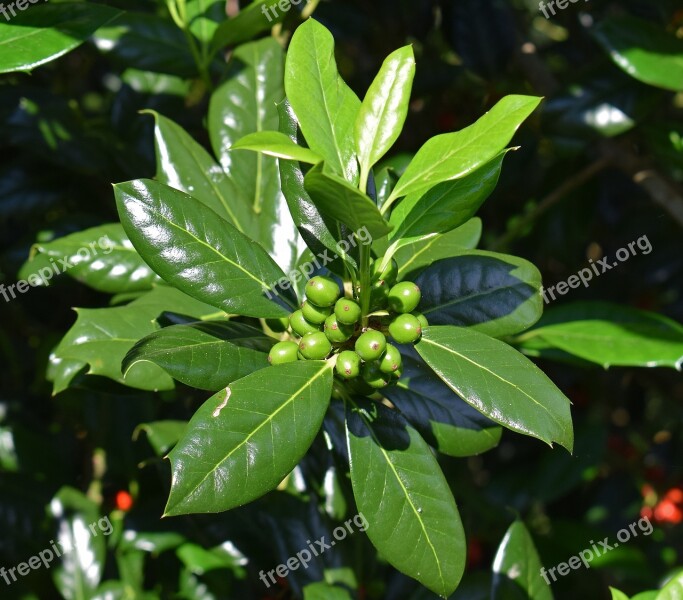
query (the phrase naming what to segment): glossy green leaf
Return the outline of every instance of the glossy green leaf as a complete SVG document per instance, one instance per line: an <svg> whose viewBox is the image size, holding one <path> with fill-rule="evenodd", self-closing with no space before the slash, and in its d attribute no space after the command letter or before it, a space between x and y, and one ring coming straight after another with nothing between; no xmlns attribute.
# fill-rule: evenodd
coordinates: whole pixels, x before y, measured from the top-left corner
<svg viewBox="0 0 683 600"><path fill-rule="evenodd" d="M327 221L313 202L305 189L303 171L298 163L286 160L278 161L282 188L291 215L301 236L311 251L317 255L328 250L336 253L337 240L333 232L335 228L333 219L328 218ZM287 136L295 143L300 142L298 123L289 103L285 100L278 105L279 121L279 131Z"/></svg>
<svg viewBox="0 0 683 600"><path fill-rule="evenodd" d="M614 588L610 587L611 597L612 600L629 600L628 596L622 592Z"/></svg>
<svg viewBox="0 0 683 600"><path fill-rule="evenodd" d="M518 597L527 600L552 600L553 596L549 585L541 575L541 562L529 532L521 521L515 521L507 531L499 547L494 560L493 567L494 581L493 579L491 600L505 600L512 597Z"/></svg>
<svg viewBox="0 0 683 600"><path fill-rule="evenodd" d="M137 427L134 433L134 438L138 437L140 432L144 431L150 444L158 456L162 456L168 452L178 441L182 435L188 422L175 420L166 420L147 423L142 424Z"/></svg>
<svg viewBox="0 0 683 600"><path fill-rule="evenodd" d="M169 455L173 471L172 487L165 514L169 516L183 514L225 511L256 499L276 487L303 457L317 434L328 406L332 387L332 367L324 361L302 361L263 369L232 384L206 401L194 415L185 434Z"/></svg>
<svg viewBox="0 0 683 600"><path fill-rule="evenodd" d="M400 246L394 256L399 266L399 280L409 278L418 270L433 263L433 262L460 254L464 251L476 248L480 240L482 231L482 223L480 219L475 217L463 225L445 234L441 234L425 236L405 245Z"/></svg>
<svg viewBox="0 0 683 600"><path fill-rule="evenodd" d="M317 582L305 586L303 591L304 595L303 600L352 600L352 597L349 592L344 588L323 582Z"/></svg>
<svg viewBox="0 0 683 600"><path fill-rule="evenodd" d="M543 307L541 275L534 265L522 259L513 256L483 251L467 251L457 256L437 261L420 273L414 280L422 292L420 311L424 313L431 325L452 325L471 328L494 337L502 337L518 333L534 325L542 315Z"/></svg>
<svg viewBox="0 0 683 600"><path fill-rule="evenodd" d="M368 523L366 533L383 557L398 570L415 579L431 590L445 597L455 590L463 574L466 554L465 537L459 514L450 488L430 448L417 432L397 413L380 404L359 400L357 404L347 406L346 424L352 486L358 509Z"/></svg>
<svg viewBox="0 0 683 600"><path fill-rule="evenodd" d="M630 600L657 600L657 591L650 591L648 592L644 592L637 594ZM676 600L680 600L680 596L679 598Z"/></svg>
<svg viewBox="0 0 683 600"><path fill-rule="evenodd" d="M150 290L154 284L161 283L161 279L154 273L135 250L126 235L121 225L117 223L86 229L50 242L37 242L34 246L35 251L50 261L41 268L36 267L30 271L48 285L51 279L64 273L96 290L107 293L124 293ZM25 267L31 269L31 261Z"/></svg>
<svg viewBox="0 0 683 600"><path fill-rule="evenodd" d="M234 46L248 40L280 23L286 17L287 12L278 9L276 4L269 0L256 0L243 9L234 17L225 21L217 28L211 41L210 53L214 53L226 46ZM276 16L267 11L271 6L276 7Z"/></svg>
<svg viewBox="0 0 683 600"><path fill-rule="evenodd" d="M394 199L413 194L421 195L440 183L464 177L494 159L507 145L520 125L540 103L540 98L528 96L510 95L500 100L493 108L473 124L460 131L436 136L427 141L419 150L396 185L387 203L391 203Z"/></svg>
<svg viewBox="0 0 683 600"><path fill-rule="evenodd" d="M371 168L387 153L399 137L407 116L415 69L415 60L412 46L406 46L395 51L386 58L378 74L369 88L360 108L355 125L355 141L361 172L366 179Z"/></svg>
<svg viewBox="0 0 683 600"><path fill-rule="evenodd" d="M322 161L322 158L309 149L298 145L294 142L285 134L278 132L268 132L264 131L250 134L241 139L232 146L231 150L251 150L275 157L302 162L314 165Z"/></svg>
<svg viewBox="0 0 683 600"><path fill-rule="evenodd" d="M224 170L234 183L236 196L234 202L240 201L251 207L255 217L252 228L248 233L254 240L260 243L283 270L288 273L294 265L303 247L282 192L277 159L265 155L229 150L238 140L251 133L277 130L279 125L278 104L284 97L283 79L284 61L283 49L274 38L267 38L237 47L232 55L233 73L212 95L209 108L208 125L212 147Z"/></svg>
<svg viewBox="0 0 683 600"><path fill-rule="evenodd" d="M472 218L484 202L494 190L498 182L502 167L502 163L506 153L504 151L491 161L465 177L437 185L422 195L412 194L403 199L392 212L390 222L395 228L391 236L391 240L400 240L401 245L431 234L441 234L446 233L462 225Z"/></svg>
<svg viewBox="0 0 683 600"><path fill-rule="evenodd" d="M93 41L100 52L110 57L125 67L184 77L197 77L197 69L186 39L181 30L171 21L152 14L131 11L127 11L111 25L99 29L93 37Z"/></svg>
<svg viewBox="0 0 683 600"><path fill-rule="evenodd" d="M570 451L573 447L573 432L569 401L545 374L524 356L506 344L471 329L448 326L431 326L425 330L416 348L425 361L447 385L464 400L492 420L514 431L537 438L551 445L555 441Z"/></svg>
<svg viewBox="0 0 683 600"><path fill-rule="evenodd" d="M189 134L174 122L153 111L147 111L155 117L155 147L157 163L156 179L160 182L191 195L233 225L241 232L247 234L252 231L252 218L251 203L240 194L233 179L227 175L202 146L197 143Z"/></svg>
<svg viewBox="0 0 683 600"><path fill-rule="evenodd" d="M116 185L115 192L121 221L133 244L149 265L166 281L194 298L217 307L227 313L261 317L282 317L292 312L275 300L289 301L291 309L296 306L296 300L285 295L268 297L268 293L276 294L276 282L285 275L265 250L201 203L181 192L150 180L138 180Z"/></svg>
<svg viewBox="0 0 683 600"><path fill-rule="evenodd" d="M396 385L388 387L382 392L401 412L429 444L444 454L457 457L471 456L482 453L494 447L499 443L502 433L502 428L484 416L460 398L430 369L413 349L402 347L403 359L403 373Z"/></svg>
<svg viewBox="0 0 683 600"><path fill-rule="evenodd" d="M263 335L263 331L241 323L227 321L223 322L201 322L184 325L174 325L153 333L140 340L126 355L122 367L124 374L136 365L144 362L156 364L175 379L192 387L214 391L224 388L228 384L268 365L267 354L275 341Z"/></svg>
<svg viewBox="0 0 683 600"><path fill-rule="evenodd" d="M314 19L310 19L297 28L290 43L285 70L285 88L287 96L310 148L323 158L334 172L345 177L349 182L356 183L358 176L358 166L355 154L354 127L361 103L359 99L343 80L338 72L334 52L334 40L331 33Z"/></svg>
<svg viewBox="0 0 683 600"><path fill-rule="evenodd" d="M78 490L63 486L49 504L49 511L57 523L57 533L54 539L61 556L51 572L53 580L62 597L66 600L82 600L90 597L98 586L103 575L106 549L106 533L111 533L113 524L107 519L101 519L97 505Z"/></svg>
<svg viewBox="0 0 683 600"><path fill-rule="evenodd" d="M56 59L79 46L100 27L110 22L122 13L118 10L99 4L77 2L69 3L56 4L25 5L22 12L13 2L3 6L2 13L7 22L3 22L0 28L0 74L18 71L28 71Z"/></svg>
<svg viewBox="0 0 683 600"><path fill-rule="evenodd" d="M628 15L611 16L597 25L592 32L597 41L601 44L615 64L630 76L644 83L665 89L675 91L683 91L683 40L665 32L660 25Z"/></svg>
<svg viewBox="0 0 683 600"><path fill-rule="evenodd" d="M159 329L156 319L166 311L198 319L216 317L222 314L212 307L197 301L172 288L162 287L155 289L127 305L119 307L96 309L77 309L77 320L50 356L50 371L54 386L54 394L58 393L67 387L79 371L89 365L88 374L104 376L131 387L146 390L173 389L173 381L160 367L149 363L142 363L133 368L123 378L120 365L128 352L140 338Z"/></svg>
<svg viewBox="0 0 683 600"><path fill-rule="evenodd" d="M201 575L214 570L223 569L228 569L234 572L243 574L243 570L240 565L245 563L248 560L236 550L231 552L220 546L216 548L206 549L196 544L190 543L185 543L176 550L176 554L182 563L192 572L196 574Z"/></svg>
<svg viewBox="0 0 683 600"><path fill-rule="evenodd" d="M517 339L522 348L539 340L544 344L607 368L615 366L670 367L679 370L683 367L683 325L658 314L608 303L596 302L580 302L548 310L537 327Z"/></svg>
<svg viewBox="0 0 683 600"><path fill-rule="evenodd" d="M373 238L379 238L385 235L390 231L391 227L382 216L377 207L368 196L339 176L331 172L323 162L310 170L305 177L305 188L312 200L321 213L346 225L354 232L360 231L365 226Z"/></svg>

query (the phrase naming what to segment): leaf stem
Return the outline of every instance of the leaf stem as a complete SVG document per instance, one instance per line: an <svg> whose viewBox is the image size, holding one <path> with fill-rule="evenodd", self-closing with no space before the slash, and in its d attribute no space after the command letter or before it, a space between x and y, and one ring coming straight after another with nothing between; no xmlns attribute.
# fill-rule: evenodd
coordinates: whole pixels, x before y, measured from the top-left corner
<svg viewBox="0 0 683 600"><path fill-rule="evenodd" d="M370 282L370 245L361 244L360 249L360 288L361 312L362 316L361 324L363 328L368 327L371 295Z"/></svg>

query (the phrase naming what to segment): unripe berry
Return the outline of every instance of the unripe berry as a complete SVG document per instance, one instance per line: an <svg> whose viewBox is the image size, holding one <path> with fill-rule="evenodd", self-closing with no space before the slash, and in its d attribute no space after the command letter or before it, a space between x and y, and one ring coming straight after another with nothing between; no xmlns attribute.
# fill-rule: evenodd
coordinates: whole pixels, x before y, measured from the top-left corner
<svg viewBox="0 0 683 600"><path fill-rule="evenodd" d="M348 341L353 336L355 329L353 325L345 325L338 322L335 314L332 314L325 320L324 329L325 334L331 343L342 343Z"/></svg>
<svg viewBox="0 0 683 600"><path fill-rule="evenodd" d="M405 281L397 284L390 289L388 296L388 305L391 310L398 313L409 313L416 309L419 304L421 297L421 293L419 287L412 282Z"/></svg>
<svg viewBox="0 0 683 600"><path fill-rule="evenodd" d="M289 324L289 320L286 316L282 318L274 318L266 319L266 324L273 332L277 333L281 333L287 330Z"/></svg>
<svg viewBox="0 0 683 600"><path fill-rule="evenodd" d="M386 309L390 286L383 280L379 280L371 283L371 294L370 307L372 311Z"/></svg>
<svg viewBox="0 0 683 600"><path fill-rule="evenodd" d="M377 362L366 362L362 368L362 376L364 381L371 387L375 389L380 389L386 387L391 380L391 376L381 371Z"/></svg>
<svg viewBox="0 0 683 600"><path fill-rule="evenodd" d="M387 343L386 350L379 363L380 370L384 373L393 374L401 368L402 364L402 357L398 349L394 346Z"/></svg>
<svg viewBox="0 0 683 600"><path fill-rule="evenodd" d="M326 358L332 350L332 347L330 342L324 333L320 332L306 334L299 343L299 350L306 360L321 360Z"/></svg>
<svg viewBox="0 0 683 600"><path fill-rule="evenodd" d="M357 353L349 350L347 350L340 353L337 358L336 371L343 379L351 379L357 377L360 373L360 367L361 359Z"/></svg>
<svg viewBox="0 0 683 600"><path fill-rule="evenodd" d="M320 327L307 321L304 316L302 310L298 310L290 315L290 325L292 329L297 335L302 337L307 334L320 331Z"/></svg>
<svg viewBox="0 0 683 600"><path fill-rule="evenodd" d="M422 331L419 321L413 314L400 314L389 326L389 333L396 342L400 344L414 343L420 339Z"/></svg>
<svg viewBox="0 0 683 600"><path fill-rule="evenodd" d="M361 319L361 307L355 301L345 298L341 298L336 302L334 310L338 323L346 325L354 325Z"/></svg>
<svg viewBox="0 0 683 600"><path fill-rule="evenodd" d="M320 307L328 307L333 306L339 297L340 293L339 287L336 281L328 277L316 276L307 283L305 289L306 297L314 304Z"/></svg>
<svg viewBox="0 0 683 600"><path fill-rule="evenodd" d="M379 359L386 349L386 338L383 333L375 330L368 330L357 339L355 345L355 349L359 356L365 361L373 361Z"/></svg>
<svg viewBox="0 0 683 600"><path fill-rule="evenodd" d="M277 365L298 361L298 345L296 342L288 341L283 341L274 345L270 351L268 358L269 363L272 365Z"/></svg>
<svg viewBox="0 0 683 600"><path fill-rule="evenodd" d="M411 314L417 318L420 324L422 331L424 331L429 325L429 323L425 315L419 312L414 312Z"/></svg>
<svg viewBox="0 0 683 600"><path fill-rule="evenodd" d="M320 325L324 323L326 318L332 314L332 307L320 307L312 303L309 298L302 305L301 310L304 317L308 322L316 325Z"/></svg>
<svg viewBox="0 0 683 600"><path fill-rule="evenodd" d="M383 280L389 288L395 284L398 274L399 269L396 260L392 259L382 272L380 272L380 268L383 261L383 258L379 258L373 263L371 275L372 281Z"/></svg>

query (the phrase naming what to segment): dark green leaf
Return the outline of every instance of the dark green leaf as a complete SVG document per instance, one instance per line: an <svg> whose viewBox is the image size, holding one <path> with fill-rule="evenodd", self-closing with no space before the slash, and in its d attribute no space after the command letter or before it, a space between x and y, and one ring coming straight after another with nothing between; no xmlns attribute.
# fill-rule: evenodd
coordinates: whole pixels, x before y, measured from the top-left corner
<svg viewBox="0 0 683 600"><path fill-rule="evenodd" d="M482 223L480 219L475 217L456 229L446 234L430 235L400 247L394 256L399 265L399 280L408 278L420 269L442 259L449 258L464 251L476 248L480 240L482 231Z"/></svg>
<svg viewBox="0 0 683 600"><path fill-rule="evenodd" d="M366 533L383 557L397 569L415 579L431 590L445 597L455 590L463 574L465 563L465 538L459 514L449 486L429 447L416 431L397 413L380 404L360 400L352 407L347 405L347 434L353 490L359 511L368 523Z"/></svg>
<svg viewBox="0 0 683 600"><path fill-rule="evenodd" d="M493 337L502 337L515 334L528 328L538 321L543 311L543 300L540 292L542 286L541 275L531 263L513 256L483 251L467 251L458 256L438 261L428 267L414 280L422 292L420 308L432 325L454 325L462 327L470 327Z"/></svg>
<svg viewBox="0 0 683 600"><path fill-rule="evenodd" d="M317 434L328 406L332 387L332 368L325 361L301 361L283 365L268 367L239 380L213 396L195 413L184 436L169 455L173 470L173 481L165 515L170 516L191 513L225 511L256 499L276 487L303 457Z"/></svg>
<svg viewBox="0 0 683 600"><path fill-rule="evenodd" d="M528 600L552 600L553 596L549 586L541 575L541 562L529 532L521 521L515 521L507 531L498 549L493 566L494 578L492 588L492 600L506 600L513 597Z"/></svg>
<svg viewBox="0 0 683 600"><path fill-rule="evenodd" d="M204 44L210 43L219 25L227 20L226 9L226 4L225 0L189 0L186 5L187 19L189 23L192 34Z"/></svg>
<svg viewBox="0 0 683 600"><path fill-rule="evenodd" d="M161 283L160 279L144 262L127 237L121 225L117 223L87 229L47 243L39 242L34 245L40 255L52 260L41 268L35 267L32 272L49 285L50 279L58 274L65 273L77 280L99 291L114 294L150 290L154 284ZM25 267L31 269L31 261Z"/></svg>
<svg viewBox="0 0 683 600"><path fill-rule="evenodd" d="M304 589L304 600L352 600L352 597L346 589L323 582L318 582L307 585Z"/></svg>
<svg viewBox="0 0 683 600"><path fill-rule="evenodd" d="M391 240L399 240L399 246L431 234L441 234L446 233L462 225L472 218L483 203L494 190L498 182L502 167L502 163L506 153L504 152L488 163L465 177L437 185L424 194L412 194L403 199L392 212L390 222L395 228L391 236Z"/></svg>
<svg viewBox="0 0 683 600"><path fill-rule="evenodd" d="M122 367L124 373L139 363L146 362L158 365L175 379L195 388L216 391L226 386L230 383L264 367L268 366L267 355L274 341L264 335L262 331L244 324L228 321L224 322L201 322L184 325L174 325L150 334L135 344L125 357Z"/></svg>
<svg viewBox="0 0 683 600"><path fill-rule="evenodd" d="M181 192L150 180L138 180L114 186L121 221L133 244L149 265L167 282L197 299L217 307L228 313L260 317L284 317L291 311L266 297L270 292L274 294L277 282L285 275L266 251L198 201ZM296 306L296 300L290 299L291 308Z"/></svg>
<svg viewBox="0 0 683 600"><path fill-rule="evenodd" d="M247 234L252 230L252 216L251 205L238 190L234 181L191 136L175 123L153 111L147 111L155 117L155 146L157 162L157 179L162 183L191 195L233 225L241 232Z"/></svg>
<svg viewBox="0 0 683 600"><path fill-rule="evenodd" d="M444 382L464 400L492 420L514 431L540 439L549 444L556 442L571 451L573 446L573 430L568 400L546 375L528 359L506 344L473 330L448 326L429 326L417 346L419 354Z"/></svg>
<svg viewBox="0 0 683 600"><path fill-rule="evenodd" d="M361 102L339 75L334 54L334 40L331 33L322 25L311 18L297 28L290 45L285 68L285 88L287 96L310 148L323 158L334 172L345 177L349 182L356 183L358 176L358 166L355 154L354 128Z"/></svg>
<svg viewBox="0 0 683 600"><path fill-rule="evenodd" d="M233 54L234 73L212 95L209 109L208 124L212 147L224 170L233 182L236 196L233 202L240 202L251 207L255 217L252 228L247 233L262 246L285 272L290 272L303 248L281 189L277 158L230 149L238 140L251 133L277 130L279 123L277 104L284 98L283 78L284 58L282 47L272 37L237 47Z"/></svg>
<svg viewBox="0 0 683 600"><path fill-rule="evenodd" d="M321 213L346 225L354 232L358 232L365 227L373 238L381 238L391 230L391 226L387 223L372 200L357 188L329 170L323 162L310 170L305 177L305 188L312 200Z"/></svg>
<svg viewBox="0 0 683 600"><path fill-rule="evenodd" d="M304 175L300 165L293 161L281 160L279 163L282 191L285 196L289 209L299 232L309 248L316 254L322 253L327 249L336 253L337 240L333 232L333 219L328 219L332 225L328 225L306 191L304 184ZM300 142L298 135L298 123L289 103L285 100L278 105L279 119L279 130L286 135L295 143Z"/></svg>
<svg viewBox="0 0 683 600"><path fill-rule="evenodd" d="M540 102L540 98L527 96L509 95L502 99L488 112L472 125L458 132L435 136L425 143L415 156L392 192L385 207L395 199L412 194L420 195L440 183L464 177L494 159L507 145L522 122L530 115Z"/></svg>
<svg viewBox="0 0 683 600"><path fill-rule="evenodd" d="M403 374L395 386L388 387L383 393L402 413L420 433L424 439L443 454L459 457L479 454L497 446L502 434L502 428L491 421L465 402L448 388L412 349L403 348Z"/></svg>
<svg viewBox="0 0 683 600"><path fill-rule="evenodd" d="M100 28L93 37L94 43L103 54L110 56L126 67L184 77L197 77L197 68L185 37L180 29L169 20L150 14L129 11L117 19L113 25Z"/></svg>
<svg viewBox="0 0 683 600"><path fill-rule="evenodd" d="M62 2L57 4L24 5L24 11L19 11L14 2L2 6L2 14L9 23L2 23L0 30L0 73L19 71L28 71L60 57L80 45L100 27L122 14L121 11L100 4L77 2L69 3Z"/></svg>
<svg viewBox="0 0 683 600"><path fill-rule="evenodd" d="M665 32L661 26L629 15L611 16L596 26L592 32L594 36L607 52L614 63L630 76L644 83L676 92L683 90L683 41Z"/></svg>
<svg viewBox="0 0 683 600"><path fill-rule="evenodd" d="M269 0L256 0L243 9L234 17L222 23L215 32L211 42L211 55L226 46L234 46L253 38L258 34L271 28L282 21L287 13L276 8L276 17L264 10L276 5Z"/></svg>
<svg viewBox="0 0 683 600"><path fill-rule="evenodd" d="M598 302L581 302L567 305L549 310L535 328L521 336L517 341L523 349L529 344L531 348L538 339L543 344L608 368L613 366L670 367L680 371L683 366L683 325L661 315L624 306Z"/></svg>

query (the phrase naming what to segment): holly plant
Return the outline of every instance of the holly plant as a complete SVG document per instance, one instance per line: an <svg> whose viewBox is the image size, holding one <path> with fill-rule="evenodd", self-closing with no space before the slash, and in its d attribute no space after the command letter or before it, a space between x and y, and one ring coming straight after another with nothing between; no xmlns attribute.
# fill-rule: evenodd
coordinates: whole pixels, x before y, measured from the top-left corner
<svg viewBox="0 0 683 600"><path fill-rule="evenodd" d="M497 446L504 428L573 450L573 432L568 400L539 368L505 341L534 325L542 314L541 277L535 266L516 257L476 250L482 222L473 215L496 187L512 135L540 103L539 97L505 96L469 128L428 139L407 165L385 157L398 138L406 121L416 64L411 46L398 49L386 59L362 102L338 74L331 32L311 18L297 28L286 55L273 38L242 45L234 53L239 67L212 93L207 124L217 161L179 126L154 111L158 177L116 184L115 193L121 223L106 226L113 253L79 272L101 291L122 293L115 307L80 311L77 322L51 356L51 376L59 392L84 368L138 389L169 390L176 381L214 393L186 424L165 424L173 480L164 516L229 511L284 485L314 444L330 453L350 479L355 508L367 521L366 534L384 560L443 597L457 588L466 564L465 535L454 497L433 450L456 458L476 455ZM85 231L70 242L75 249L94 232Z"/></svg>

